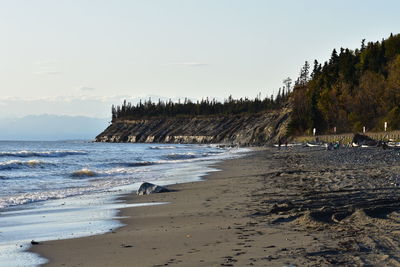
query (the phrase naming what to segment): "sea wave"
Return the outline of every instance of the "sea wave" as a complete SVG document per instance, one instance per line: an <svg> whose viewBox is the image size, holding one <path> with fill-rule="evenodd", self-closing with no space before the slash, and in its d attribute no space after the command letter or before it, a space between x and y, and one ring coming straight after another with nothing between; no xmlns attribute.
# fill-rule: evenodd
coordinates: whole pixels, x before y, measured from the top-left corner
<svg viewBox="0 0 400 267"><path fill-rule="evenodd" d="M151 146L150 149L157 150L172 149L176 149L176 147L174 146Z"/></svg>
<svg viewBox="0 0 400 267"><path fill-rule="evenodd" d="M72 173L71 176L75 178L81 178L90 177L94 177L98 175L97 173L88 169L84 168L84 169L79 170Z"/></svg>
<svg viewBox="0 0 400 267"><path fill-rule="evenodd" d="M191 153L193 152L183 153L175 153L163 155L160 160L150 161L125 162L113 163L108 164L109 166L122 167L142 167L162 164L181 163L186 163L206 160L210 158L211 159L216 159L220 156L223 156L224 152L222 151L210 151L201 154ZM230 153L226 153L227 155Z"/></svg>
<svg viewBox="0 0 400 267"><path fill-rule="evenodd" d="M168 170L181 168L175 163L189 163L188 168L192 162L212 160L218 160L233 157L247 151L247 149L225 149L220 153L214 153L200 149L199 151L188 153L181 152L172 154L167 150L154 156L146 155L146 158L141 157L135 158L131 156L126 156L119 158L113 158L116 162L108 162L104 160L98 161L88 161L86 166L85 162L79 161L78 163L74 158L63 160L63 164L55 165L58 169L54 169L57 174L48 176L58 180L60 177L67 178L64 183L60 183L60 188L55 188L47 191L35 192L29 191L24 193L10 191L12 195L0 196L0 210L6 207L18 205L51 199L55 199L84 194L90 194L96 192L105 192L113 188L125 185L130 185L144 181L154 179L164 179L164 173L168 173ZM22 161L31 163L25 167L34 166L40 166L47 163L38 161L27 161ZM0 175L0 180L13 179L13 177L3 176ZM70 152L73 150L59 150L57 152ZM95 157L96 153L90 153L90 157ZM82 154L86 152L74 151ZM75 177L70 176L75 172ZM159 163L163 165L158 167ZM157 174L162 171L161 175Z"/></svg>
<svg viewBox="0 0 400 267"><path fill-rule="evenodd" d="M174 153L163 156L165 159L170 160L177 160L188 159L192 159L197 157L195 153L188 152L190 153Z"/></svg>
<svg viewBox="0 0 400 267"><path fill-rule="evenodd" d="M140 162L127 163L126 166L129 167L137 167L148 166L157 164L157 162L153 161L138 161Z"/></svg>
<svg viewBox="0 0 400 267"><path fill-rule="evenodd" d="M139 170L134 168L124 167L118 167L109 169L101 170L96 170L96 171L85 168L77 171L72 172L69 176L76 179L93 178L97 178L101 180L105 177L111 177L115 178L115 176L125 175L129 174L146 172L148 170Z"/></svg>
<svg viewBox="0 0 400 267"><path fill-rule="evenodd" d="M0 209L12 206L31 203L36 202L43 201L51 199L59 199L71 196L83 194L86 191L77 189L68 189L64 190L60 190L40 192L25 193L19 194L12 196L0 197Z"/></svg>
<svg viewBox="0 0 400 267"><path fill-rule="evenodd" d="M30 151L24 150L22 151L21 151L0 152L0 157L18 157L22 158L35 157L65 157L71 155L85 155L88 153L84 151L65 150L45 151Z"/></svg>
<svg viewBox="0 0 400 267"><path fill-rule="evenodd" d="M13 206L32 203L49 200L58 199L92 193L99 192L103 192L111 188L118 186L128 185L133 183L131 179L127 179L109 180L99 180L95 183L87 187L76 187L59 189L46 191L32 192L23 193L15 194L12 196L0 196L0 210L8 207Z"/></svg>
<svg viewBox="0 0 400 267"><path fill-rule="evenodd" d="M136 162L118 162L110 163L106 164L106 166L115 167L140 167L149 166L157 164L157 162L153 161L138 161ZM104 166L103 164L100 164L99 167Z"/></svg>
<svg viewBox="0 0 400 267"><path fill-rule="evenodd" d="M191 152L185 153L174 153L168 154L161 156L159 160L149 161L141 161L138 157L138 161L130 162L119 162L107 163L106 166L114 167L113 170L117 169L126 170L125 168L139 167L143 167L156 165L163 164L186 163L208 160L216 160L225 158L229 158L237 153L241 153L249 151L248 149L229 149L231 150L215 151L210 151L202 153L195 153ZM98 166L100 167L104 166L103 164Z"/></svg>
<svg viewBox="0 0 400 267"><path fill-rule="evenodd" d="M45 165L51 165L51 163L39 161L37 160L22 161L16 160L10 160L12 161L0 162L0 171L3 170L9 170L16 169L27 168L42 167Z"/></svg>
<svg viewBox="0 0 400 267"><path fill-rule="evenodd" d="M98 176L107 177L112 177L121 175L123 176L128 174L141 173L148 172L148 170L144 169L129 168L121 167L116 167L118 168L114 168L106 170L100 171L98 174Z"/></svg>
<svg viewBox="0 0 400 267"><path fill-rule="evenodd" d="M209 151L207 152L206 152L202 155L214 155L224 153L224 151Z"/></svg>

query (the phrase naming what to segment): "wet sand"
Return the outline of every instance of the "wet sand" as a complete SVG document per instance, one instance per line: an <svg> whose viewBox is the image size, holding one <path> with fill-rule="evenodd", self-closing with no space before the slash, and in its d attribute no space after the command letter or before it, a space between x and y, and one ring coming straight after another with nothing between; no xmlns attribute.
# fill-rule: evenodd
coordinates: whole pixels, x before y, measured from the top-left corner
<svg viewBox="0 0 400 267"><path fill-rule="evenodd" d="M124 199L129 203L156 202L171 202L165 205L129 208L121 211L125 226L107 234L83 238L45 242L35 246L31 250L40 254L50 260L48 266L283 266L287 265L304 266L317 266L348 265L399 266L400 248L400 198L397 175L400 168L397 163L400 157L398 152L374 149L325 151L319 148L300 148L288 150L267 149L254 152L244 158L229 160L216 165L221 171L208 175L205 181L171 186L174 192L145 196L128 195Z"/></svg>

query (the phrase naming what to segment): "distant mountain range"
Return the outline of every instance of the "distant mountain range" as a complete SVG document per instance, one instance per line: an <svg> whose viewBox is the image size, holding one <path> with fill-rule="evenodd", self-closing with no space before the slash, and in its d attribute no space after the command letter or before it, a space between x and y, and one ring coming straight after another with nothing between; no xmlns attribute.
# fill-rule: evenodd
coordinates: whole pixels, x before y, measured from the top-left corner
<svg viewBox="0 0 400 267"><path fill-rule="evenodd" d="M109 118L95 118L79 116L46 115L32 115L19 118L12 118L0 119L0 140L39 140L43 141L52 140L91 140L93 139L108 126Z"/></svg>

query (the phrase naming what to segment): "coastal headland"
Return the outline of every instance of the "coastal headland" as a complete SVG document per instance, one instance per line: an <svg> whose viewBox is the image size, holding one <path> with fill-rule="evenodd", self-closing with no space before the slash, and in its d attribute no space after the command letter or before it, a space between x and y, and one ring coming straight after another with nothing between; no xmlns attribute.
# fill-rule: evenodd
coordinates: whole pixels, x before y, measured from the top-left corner
<svg viewBox="0 0 400 267"><path fill-rule="evenodd" d="M96 137L96 142L117 142L140 143L198 143L233 144L242 146L251 145L260 145L277 142L279 138L286 137L287 127L291 110L288 106L280 110L268 112L262 112L255 114L243 114L228 116L197 116L153 118L130 120L124 120L124 119L113 121L111 125Z"/></svg>
<svg viewBox="0 0 400 267"><path fill-rule="evenodd" d="M121 209L122 222L127 225L103 235L67 240L52 241L33 246L31 250L49 259L47 266L330 266L334 265L349 266L399 266L400 236L399 167L394 164L400 158L396 149L384 150L377 148L353 148L327 151L322 148L311 148L275 149L271 148L256 150L242 158L229 160L215 165L222 171L211 173L201 182L182 184L172 186L173 192L138 197L133 193L124 197L127 203L154 202L169 202L165 205Z"/></svg>

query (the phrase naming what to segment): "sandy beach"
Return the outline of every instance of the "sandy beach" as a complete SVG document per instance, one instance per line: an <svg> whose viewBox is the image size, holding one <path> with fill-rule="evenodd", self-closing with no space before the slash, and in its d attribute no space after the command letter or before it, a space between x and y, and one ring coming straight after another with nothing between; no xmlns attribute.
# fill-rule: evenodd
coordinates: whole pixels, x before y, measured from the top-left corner
<svg viewBox="0 0 400 267"><path fill-rule="evenodd" d="M46 242L33 246L31 250L50 260L46 266L330 266L334 265L355 266L367 265L380 266L399 266L400 248L400 204L396 162L400 157L397 151L386 151L378 149L343 149L335 151L326 151L321 148L271 149L255 150L243 158L224 161L216 165L222 171L211 173L201 182L181 184L170 187L174 192L144 196L128 195L123 199L129 203L158 202L170 202L164 205L129 208L121 210L122 221L126 226L103 235L74 239Z"/></svg>

